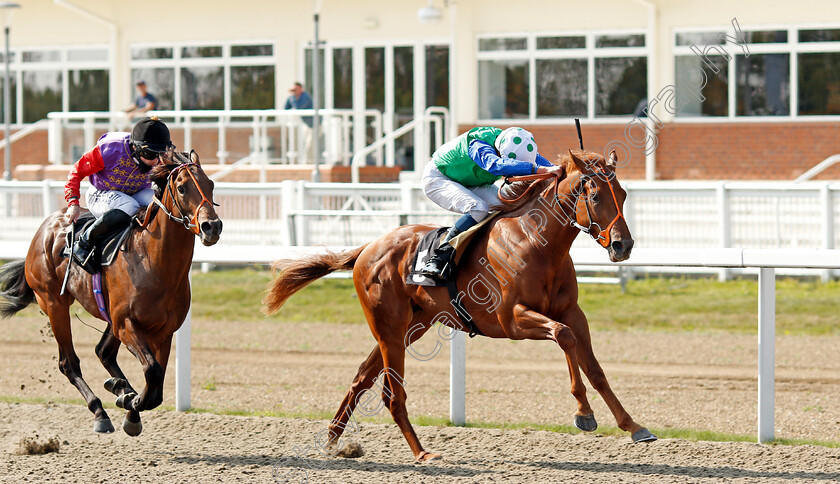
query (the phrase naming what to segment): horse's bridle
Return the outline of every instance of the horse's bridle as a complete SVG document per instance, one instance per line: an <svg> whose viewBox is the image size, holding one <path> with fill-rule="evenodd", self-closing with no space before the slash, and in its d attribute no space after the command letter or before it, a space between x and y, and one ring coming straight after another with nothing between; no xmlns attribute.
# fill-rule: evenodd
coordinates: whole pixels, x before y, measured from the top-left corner
<svg viewBox="0 0 840 484"><path fill-rule="evenodd" d="M194 163L183 163L172 170L167 177L166 187L164 195L168 192L173 201L173 206L178 210L179 216L176 216L166 208L162 201L157 195L153 196L153 201L168 217L171 220L181 224L189 231L196 235L200 235L200 231L197 222L198 215L201 208L205 203L212 206L220 206L208 200L195 177L189 169L186 170L199 192L202 198L191 219L187 219L172 190L175 176L180 170L190 166L198 166Z"/></svg>
<svg viewBox="0 0 840 484"><path fill-rule="evenodd" d="M606 179L616 208L617 214L605 229L601 230L600 225L593 220L588 200L584 200L589 226L584 226L578 223L575 216L569 217L571 225L589 235L602 247L607 248L611 242L610 230L620 218L624 218L618 203L609 175L599 169L596 173L582 174L579 181L578 189L572 189L575 204L582 193L582 189L589 180L595 177L601 177ZM553 187L554 191L554 201L561 207L563 206L559 193L559 184L564 175L552 173L507 177L505 183L521 181L531 181L542 180L554 177ZM500 199L505 202L510 203L517 201L522 198L530 191L531 186L521 195L511 200L503 198L500 193Z"/></svg>
<svg viewBox="0 0 840 484"><path fill-rule="evenodd" d="M588 199L583 200L587 211L587 217L589 221L589 226L585 227L577 222L576 217L571 217L571 225L577 228L591 237L601 246L607 248L611 242L610 230L620 218L624 218L620 208L609 176L604 172L599 170L597 173L581 175L581 188L591 179L599 176L603 174L607 181L616 208L617 214L605 229L600 230L600 225L593 220ZM558 195L555 191L555 201L561 206L560 200Z"/></svg>

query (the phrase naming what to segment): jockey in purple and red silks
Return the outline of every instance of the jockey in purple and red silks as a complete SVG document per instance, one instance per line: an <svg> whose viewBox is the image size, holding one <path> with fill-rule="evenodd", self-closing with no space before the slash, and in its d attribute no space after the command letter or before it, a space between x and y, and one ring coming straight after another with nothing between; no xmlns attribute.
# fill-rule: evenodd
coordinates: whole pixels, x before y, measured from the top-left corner
<svg viewBox="0 0 840 484"><path fill-rule="evenodd" d="M97 219L83 234L73 248L73 256L79 264L89 270L88 262L94 247L104 236L129 224L132 216L151 203L153 195L148 173L160 160L162 154L172 148L169 129L155 116L144 118L137 122L131 132L113 132L104 134L98 141L97 145L80 158L70 171L65 188L65 198L68 204L66 217L71 223L79 217L80 182L86 177L90 178L91 186L86 193L86 199L89 210Z"/></svg>

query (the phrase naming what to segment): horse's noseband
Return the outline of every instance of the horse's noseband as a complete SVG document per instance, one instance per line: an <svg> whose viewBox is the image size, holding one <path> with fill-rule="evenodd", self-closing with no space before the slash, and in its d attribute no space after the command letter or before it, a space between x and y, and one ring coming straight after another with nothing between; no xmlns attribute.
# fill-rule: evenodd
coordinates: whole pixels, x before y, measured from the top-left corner
<svg viewBox="0 0 840 484"><path fill-rule="evenodd" d="M600 245L605 248L609 246L611 242L610 230L620 218L624 218L618 203L615 192L609 177L605 176L617 213L611 222L603 229L593 219L590 207L589 200L583 200L587 211L587 218L589 222L588 228L578 223L575 217L571 217L571 225L589 235ZM581 176L581 188L593 178L605 173L599 170L597 174L586 174ZM555 194L556 201L560 203L559 197Z"/></svg>

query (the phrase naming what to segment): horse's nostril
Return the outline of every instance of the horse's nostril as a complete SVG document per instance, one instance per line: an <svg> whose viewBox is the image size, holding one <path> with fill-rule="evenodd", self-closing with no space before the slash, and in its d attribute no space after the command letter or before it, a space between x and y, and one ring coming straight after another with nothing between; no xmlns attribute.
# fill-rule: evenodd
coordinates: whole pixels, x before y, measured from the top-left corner
<svg viewBox="0 0 840 484"><path fill-rule="evenodd" d="M212 226L210 222L205 221L200 224L200 231L206 234L210 232L212 228Z"/></svg>
<svg viewBox="0 0 840 484"><path fill-rule="evenodd" d="M617 253L621 253L624 249L624 245L622 241L613 241L611 245L612 245L612 249Z"/></svg>

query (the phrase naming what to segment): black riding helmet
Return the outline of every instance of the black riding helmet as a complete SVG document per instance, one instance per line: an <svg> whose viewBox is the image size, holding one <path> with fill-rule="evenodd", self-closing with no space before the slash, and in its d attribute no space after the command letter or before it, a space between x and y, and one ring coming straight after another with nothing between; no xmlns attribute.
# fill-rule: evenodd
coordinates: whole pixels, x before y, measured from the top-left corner
<svg viewBox="0 0 840 484"><path fill-rule="evenodd" d="M130 137L130 143L133 149L134 159L135 162L142 172L147 172L152 168L139 160L140 156L147 159L153 159L169 149L172 146L169 129L156 115L151 117L146 117L137 122L133 128Z"/></svg>

